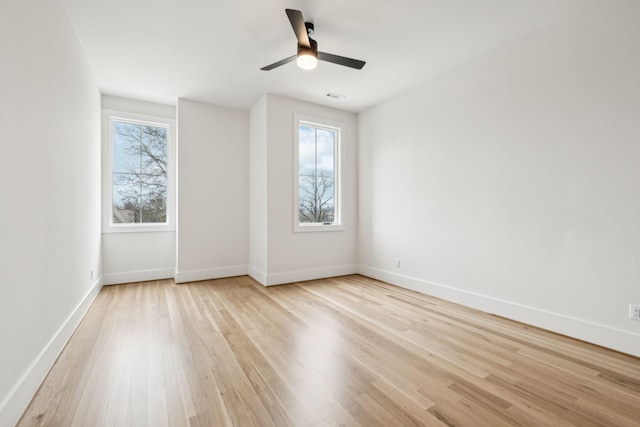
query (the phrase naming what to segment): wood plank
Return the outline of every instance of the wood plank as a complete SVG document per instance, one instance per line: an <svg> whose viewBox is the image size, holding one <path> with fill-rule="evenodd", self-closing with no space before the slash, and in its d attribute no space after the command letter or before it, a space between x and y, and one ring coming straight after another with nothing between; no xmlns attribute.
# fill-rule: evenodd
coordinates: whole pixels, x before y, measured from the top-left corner
<svg viewBox="0 0 640 427"><path fill-rule="evenodd" d="M479 426L600 425L637 426L640 415L640 363L639 359L357 275L265 288L246 276L178 285L168 280L104 287L24 414L18 426L340 426Z"/></svg>

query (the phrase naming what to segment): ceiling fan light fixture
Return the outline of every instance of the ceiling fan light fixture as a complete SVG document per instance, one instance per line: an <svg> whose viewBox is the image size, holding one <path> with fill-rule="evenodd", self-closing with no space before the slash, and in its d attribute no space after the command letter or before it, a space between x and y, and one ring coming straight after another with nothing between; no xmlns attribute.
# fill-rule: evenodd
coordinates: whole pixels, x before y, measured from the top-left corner
<svg viewBox="0 0 640 427"><path fill-rule="evenodd" d="M298 67L305 70L312 70L316 68L319 60L359 70L363 68L366 62L324 52L318 52L318 45L316 41L310 37L314 31L314 25L310 22L305 22L300 10L284 9L298 42L298 50L297 54L261 68L264 71L268 71L289 63L296 60Z"/></svg>
<svg viewBox="0 0 640 427"><path fill-rule="evenodd" d="M312 70L316 68L318 63L317 56L317 52L310 48L299 46L298 53L296 61L298 67L304 70Z"/></svg>

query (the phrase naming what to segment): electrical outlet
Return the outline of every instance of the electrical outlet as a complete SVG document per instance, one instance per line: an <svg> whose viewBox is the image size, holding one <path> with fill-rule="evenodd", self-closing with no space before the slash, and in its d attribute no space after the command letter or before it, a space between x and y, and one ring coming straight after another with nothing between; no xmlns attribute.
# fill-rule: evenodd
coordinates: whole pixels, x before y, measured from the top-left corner
<svg viewBox="0 0 640 427"><path fill-rule="evenodd" d="M630 304L629 307L629 317L630 319L640 321L640 305L638 304Z"/></svg>
<svg viewBox="0 0 640 427"><path fill-rule="evenodd" d="M395 261L395 266L396 268L400 268L400 258L396 258Z"/></svg>

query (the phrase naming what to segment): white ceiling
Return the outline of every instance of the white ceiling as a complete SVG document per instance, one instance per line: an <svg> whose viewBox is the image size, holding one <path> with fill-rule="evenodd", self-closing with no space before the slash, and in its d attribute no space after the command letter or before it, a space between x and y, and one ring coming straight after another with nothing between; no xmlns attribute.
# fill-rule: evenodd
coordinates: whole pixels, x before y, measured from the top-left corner
<svg viewBox="0 0 640 427"><path fill-rule="evenodd" d="M103 93L174 105L179 97L233 107L249 108L265 93L276 93L352 111L360 111L519 36L593 0L263 0L63 0ZM296 54L296 40L285 13L285 7L301 10L306 20L314 22L318 50L367 61L365 67L360 71L323 62L314 71L304 71L291 63L271 71L260 71L261 67ZM344 95L345 99L336 100L325 97L328 91Z"/></svg>

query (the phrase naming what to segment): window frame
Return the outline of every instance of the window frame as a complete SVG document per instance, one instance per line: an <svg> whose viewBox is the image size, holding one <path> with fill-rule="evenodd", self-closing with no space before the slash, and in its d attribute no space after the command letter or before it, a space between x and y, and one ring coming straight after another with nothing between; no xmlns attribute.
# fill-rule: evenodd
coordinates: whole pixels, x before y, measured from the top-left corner
<svg viewBox="0 0 640 427"><path fill-rule="evenodd" d="M294 168L293 195L293 228L294 232L310 232L343 231L345 227L342 216L342 174L343 142L345 131L345 126L343 122L296 113L294 116L294 147L293 164ZM316 223L301 223L299 215L299 129L301 124L308 125L313 127L331 130L336 132L336 138L334 142L334 222L330 224Z"/></svg>
<svg viewBox="0 0 640 427"><path fill-rule="evenodd" d="M102 192L102 233L109 233L149 232L164 231L175 231L176 203L176 187L175 170L176 166L175 145L175 120L169 118L107 109L103 109L102 120L102 138L103 142L102 159L103 181ZM166 203L167 209L165 223L114 223L112 210L113 194L113 121L120 121L167 128L167 198Z"/></svg>

